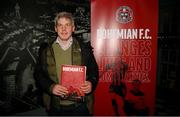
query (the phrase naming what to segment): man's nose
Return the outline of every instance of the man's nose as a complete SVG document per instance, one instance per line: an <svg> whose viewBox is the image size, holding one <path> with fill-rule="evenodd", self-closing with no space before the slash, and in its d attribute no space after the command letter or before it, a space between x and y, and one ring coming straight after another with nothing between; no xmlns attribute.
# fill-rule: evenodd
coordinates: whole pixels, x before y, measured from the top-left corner
<svg viewBox="0 0 180 117"><path fill-rule="evenodd" d="M62 30L66 30L66 26L62 26Z"/></svg>

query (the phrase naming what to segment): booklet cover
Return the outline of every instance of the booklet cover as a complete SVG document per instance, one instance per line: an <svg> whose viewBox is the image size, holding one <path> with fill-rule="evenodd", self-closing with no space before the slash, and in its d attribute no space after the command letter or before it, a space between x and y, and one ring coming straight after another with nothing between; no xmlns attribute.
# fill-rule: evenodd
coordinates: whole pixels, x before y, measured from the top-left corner
<svg viewBox="0 0 180 117"><path fill-rule="evenodd" d="M62 65L61 72L61 85L62 85L68 88L69 93L68 94L64 99L66 99L76 101L82 101L85 94L80 90L80 86L85 82L86 76L86 66L70 65Z"/></svg>

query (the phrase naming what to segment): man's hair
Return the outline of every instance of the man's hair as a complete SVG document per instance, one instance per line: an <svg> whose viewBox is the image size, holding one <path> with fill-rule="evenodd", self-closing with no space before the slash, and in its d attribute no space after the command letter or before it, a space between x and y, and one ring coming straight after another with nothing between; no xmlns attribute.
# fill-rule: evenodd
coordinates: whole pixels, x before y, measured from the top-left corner
<svg viewBox="0 0 180 117"><path fill-rule="evenodd" d="M59 19L64 17L65 18L70 19L71 22L74 27L74 19L71 13L67 12L59 12L56 16L54 22L55 22L55 26L57 26L57 23Z"/></svg>
<svg viewBox="0 0 180 117"><path fill-rule="evenodd" d="M134 79L132 82L132 84L141 84L141 81L138 79Z"/></svg>

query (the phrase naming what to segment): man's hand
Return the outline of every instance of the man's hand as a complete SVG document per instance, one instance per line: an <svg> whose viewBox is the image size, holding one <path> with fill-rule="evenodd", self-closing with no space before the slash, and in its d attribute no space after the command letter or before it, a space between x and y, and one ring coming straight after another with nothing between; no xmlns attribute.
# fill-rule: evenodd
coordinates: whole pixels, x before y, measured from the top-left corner
<svg viewBox="0 0 180 117"><path fill-rule="evenodd" d="M86 94L90 93L92 90L92 85L90 81L85 81L85 83L80 86L82 87L80 87L82 91Z"/></svg>
<svg viewBox="0 0 180 117"><path fill-rule="evenodd" d="M68 89L65 87L61 85L57 84L52 87L52 92L53 94L58 96L65 97L68 93Z"/></svg>

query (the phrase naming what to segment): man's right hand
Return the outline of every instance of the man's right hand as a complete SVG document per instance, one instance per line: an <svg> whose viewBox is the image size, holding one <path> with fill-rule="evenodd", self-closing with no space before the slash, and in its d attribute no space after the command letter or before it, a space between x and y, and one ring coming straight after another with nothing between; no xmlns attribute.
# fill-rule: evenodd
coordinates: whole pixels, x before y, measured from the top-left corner
<svg viewBox="0 0 180 117"><path fill-rule="evenodd" d="M57 84L53 86L52 91L53 94L58 96L65 97L68 93L68 89L65 87L61 85Z"/></svg>

